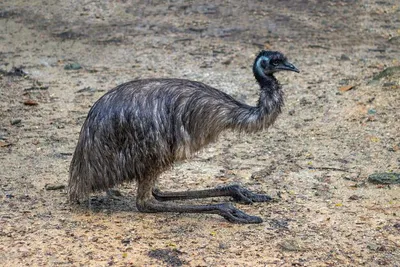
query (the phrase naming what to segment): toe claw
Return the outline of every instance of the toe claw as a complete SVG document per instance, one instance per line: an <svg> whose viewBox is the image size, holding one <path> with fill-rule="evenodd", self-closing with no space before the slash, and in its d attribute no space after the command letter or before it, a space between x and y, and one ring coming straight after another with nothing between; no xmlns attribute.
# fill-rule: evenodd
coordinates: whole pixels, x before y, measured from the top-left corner
<svg viewBox="0 0 400 267"><path fill-rule="evenodd" d="M235 223L241 223L245 224L256 223L262 223L263 221L260 217L254 216L249 215L242 211L236 208L232 205L232 204L228 203L226 204L222 204L221 209L221 216L222 216L229 221Z"/></svg>
<svg viewBox="0 0 400 267"><path fill-rule="evenodd" d="M233 197L234 200L245 204L251 204L254 202L266 202L274 200L270 197L270 196L262 194L258 194L254 193L249 190L244 188L237 185L230 187L234 194Z"/></svg>

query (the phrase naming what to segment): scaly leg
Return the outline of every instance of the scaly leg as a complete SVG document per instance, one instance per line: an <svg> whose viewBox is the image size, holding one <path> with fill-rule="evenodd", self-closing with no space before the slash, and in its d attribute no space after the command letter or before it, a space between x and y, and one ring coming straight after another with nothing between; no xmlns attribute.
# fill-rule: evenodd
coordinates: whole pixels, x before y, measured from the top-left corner
<svg viewBox="0 0 400 267"><path fill-rule="evenodd" d="M140 212L169 212L192 213L197 213L218 214L226 219L231 222L238 223L262 223L262 218L255 216L251 216L236 208L230 203L213 204L205 205L182 205L174 203L168 202L161 202L155 199L148 199L137 206Z"/></svg>
<svg viewBox="0 0 400 267"><path fill-rule="evenodd" d="M251 216L236 208L232 204L228 203L217 204L201 205L193 205L162 202L158 200L152 195L153 189L153 183L149 181L145 182L141 181L143 182L139 182L137 194L137 207L139 211L144 212L170 212L193 213L197 213L218 214L226 219L231 222L238 223L262 223L262 218L255 216ZM182 199L189 199L187 197Z"/></svg>
<svg viewBox="0 0 400 267"><path fill-rule="evenodd" d="M250 204L254 202L265 202L273 200L270 196L261 194L257 194L250 191L249 190L238 185L228 185L230 186L217 187L217 188L201 190L188 191L168 192L162 192L158 189L153 189L152 193L155 198L160 201L178 200L193 199L198 198L219 197L228 196L232 197L235 201L240 202L246 204Z"/></svg>

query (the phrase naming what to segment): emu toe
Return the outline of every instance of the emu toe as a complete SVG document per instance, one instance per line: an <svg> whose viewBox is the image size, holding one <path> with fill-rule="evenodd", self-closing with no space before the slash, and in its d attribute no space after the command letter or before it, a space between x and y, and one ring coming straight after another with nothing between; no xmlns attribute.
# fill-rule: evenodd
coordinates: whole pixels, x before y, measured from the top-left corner
<svg viewBox="0 0 400 267"><path fill-rule="evenodd" d="M258 194L254 193L249 190L238 185L232 185L230 190L232 190L232 197L234 201L244 204L251 204L254 202L266 202L274 200L270 196L262 194Z"/></svg>
<svg viewBox="0 0 400 267"><path fill-rule="evenodd" d="M232 204L228 203L222 203L224 204L220 204L220 215L226 219L230 222L234 223L249 224L262 223L263 221L260 217L254 216L249 215L242 211L234 207Z"/></svg>

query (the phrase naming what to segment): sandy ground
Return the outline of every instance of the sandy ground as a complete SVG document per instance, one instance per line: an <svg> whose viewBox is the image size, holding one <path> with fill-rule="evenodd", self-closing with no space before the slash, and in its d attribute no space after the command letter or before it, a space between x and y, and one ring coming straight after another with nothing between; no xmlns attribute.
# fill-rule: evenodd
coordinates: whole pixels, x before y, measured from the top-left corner
<svg viewBox="0 0 400 267"><path fill-rule="evenodd" d="M400 4L396 1L225 1L220 5L204 1L56 1L6 1L0 1L0 170L0 266L387 266L400 266L400 190L398 185L375 185L366 180L374 172L400 172L400 74L373 80L374 76L387 68L400 65ZM253 105L257 101L258 89L251 72L251 63L261 48L280 50L301 70L301 74L287 73L277 75L286 92L286 107L276 124L267 131L253 135L223 134L217 142L186 162L179 163L161 178L160 188L172 190L207 188L225 184L240 183L255 191L266 192L276 198L277 202L251 205L235 205L250 214L261 216L265 222L258 225L232 225L216 215L176 214L141 214L135 207L135 184L128 184L117 188L123 196L112 200L103 194L93 195L89 205L70 206L64 188L68 179L68 169L80 128L91 105L108 90L125 81L147 77L180 77L205 82ZM76 70L64 69L69 63L78 63L81 68ZM222 202L228 199L199 200L192 203Z"/></svg>

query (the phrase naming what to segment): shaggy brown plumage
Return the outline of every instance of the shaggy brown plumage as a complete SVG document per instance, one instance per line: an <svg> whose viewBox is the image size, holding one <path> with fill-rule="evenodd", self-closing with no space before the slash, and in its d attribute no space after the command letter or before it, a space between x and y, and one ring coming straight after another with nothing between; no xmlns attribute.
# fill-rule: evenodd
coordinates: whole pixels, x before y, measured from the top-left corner
<svg viewBox="0 0 400 267"><path fill-rule="evenodd" d="M280 52L262 51L257 57L253 66L253 72L260 86L260 97L257 106L250 106L240 102L223 92L200 82L178 79L149 79L132 81L121 85L108 92L93 105L82 128L77 146L70 167L69 196L72 201L87 197L90 193L109 189L116 185L134 180L138 182L137 203L139 211L150 212L164 211L217 213L234 222L257 223L263 221L258 217L250 216L238 210L229 204L207 205L179 205L162 201L168 200L218 196L232 196L236 200L248 203L255 201L269 201L269 196L256 194L236 185L205 190L182 192L161 192L154 188L157 179L161 173L170 168L175 161L186 159L191 155L216 139L222 131L229 129L252 133L267 128L273 123L283 107L283 94L280 86L273 73L280 70L298 71Z"/></svg>

